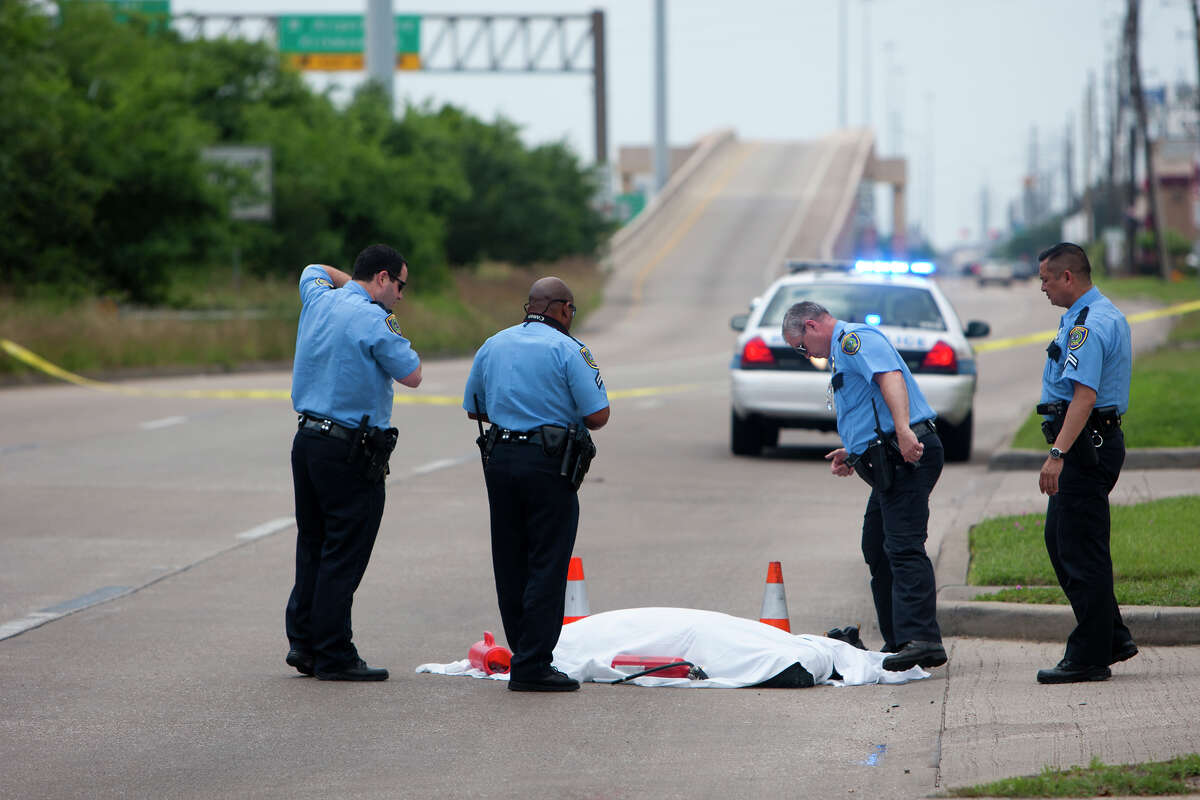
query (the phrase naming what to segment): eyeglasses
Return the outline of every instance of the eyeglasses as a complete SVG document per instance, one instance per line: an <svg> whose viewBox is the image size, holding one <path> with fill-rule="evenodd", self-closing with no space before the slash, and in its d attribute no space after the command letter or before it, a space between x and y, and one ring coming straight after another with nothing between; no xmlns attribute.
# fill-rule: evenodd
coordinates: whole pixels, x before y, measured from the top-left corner
<svg viewBox="0 0 1200 800"><path fill-rule="evenodd" d="M406 288L407 281L403 280L396 276L388 273L391 278L398 284L398 288L401 292Z"/></svg>
<svg viewBox="0 0 1200 800"><path fill-rule="evenodd" d="M566 299L554 299L547 301L545 311L549 311L550 306L559 302L564 303L566 308L570 311L571 315L574 316L577 310L576 306L570 301ZM524 307L528 314L531 303L527 302Z"/></svg>
<svg viewBox="0 0 1200 800"><path fill-rule="evenodd" d="M804 357L808 357L809 353L804 343L804 337L807 329L802 327L800 337L801 340L799 344L793 345L793 349L799 354Z"/></svg>

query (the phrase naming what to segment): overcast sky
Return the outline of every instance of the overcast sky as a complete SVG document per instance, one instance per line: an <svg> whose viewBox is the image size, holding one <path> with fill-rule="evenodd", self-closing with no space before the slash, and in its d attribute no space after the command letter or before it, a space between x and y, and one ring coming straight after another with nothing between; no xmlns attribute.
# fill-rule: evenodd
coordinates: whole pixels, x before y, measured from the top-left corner
<svg viewBox="0 0 1200 800"><path fill-rule="evenodd" d="M1081 138L1083 98L1089 72L1095 72L1100 115L1106 111L1105 73L1116 52L1126 0L848 0L848 124L875 127L878 153L889 156L898 149L909 159L909 215L931 232L935 244L943 248L979 234L981 189L989 188L991 227L1000 227L1028 169L1032 126L1037 125L1042 167L1062 163L1064 130L1071 116L1077 143ZM667 0L668 132L672 144L686 144L714 129L732 126L742 139L813 139L838 127L838 0ZM489 121L501 114L520 125L529 143L564 139L589 162L594 156L592 82L587 75L439 75L397 72L397 98L460 105ZM586 13L598 7L606 12L610 160L619 146L653 141L653 0L425 0L413 5L393 0L394 13L446 12L501 13L532 12ZM1142 55L1145 85L1196 81L1195 44L1189 0L1142 0ZM172 0L175 12L365 13L366 3L322 0ZM331 79L349 87L362 78L356 73L336 73ZM864 74L870 75L870 109L865 109ZM329 79L312 75L317 86Z"/></svg>

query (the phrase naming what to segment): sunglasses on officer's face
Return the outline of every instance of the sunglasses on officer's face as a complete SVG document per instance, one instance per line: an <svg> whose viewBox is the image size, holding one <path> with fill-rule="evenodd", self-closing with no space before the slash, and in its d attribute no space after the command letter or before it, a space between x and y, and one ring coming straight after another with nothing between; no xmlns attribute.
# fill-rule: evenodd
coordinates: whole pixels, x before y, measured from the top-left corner
<svg viewBox="0 0 1200 800"><path fill-rule="evenodd" d="M398 289L403 291L406 286L407 282L401 279L396 275L394 275L389 272L389 276L398 284Z"/></svg>
<svg viewBox="0 0 1200 800"><path fill-rule="evenodd" d="M804 337L807 329L802 327L800 335L800 344L793 345L793 349L799 354L804 357L808 357L809 355L808 351L804 343Z"/></svg>

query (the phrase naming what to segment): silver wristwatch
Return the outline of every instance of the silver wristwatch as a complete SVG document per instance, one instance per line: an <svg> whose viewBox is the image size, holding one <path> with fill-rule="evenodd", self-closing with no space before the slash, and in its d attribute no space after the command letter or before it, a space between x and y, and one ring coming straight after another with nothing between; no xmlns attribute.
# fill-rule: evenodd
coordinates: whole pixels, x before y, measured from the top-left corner
<svg viewBox="0 0 1200 800"><path fill-rule="evenodd" d="M1064 454L1060 449L1056 447L1051 447L1049 453L1050 458L1057 460L1062 459Z"/></svg>

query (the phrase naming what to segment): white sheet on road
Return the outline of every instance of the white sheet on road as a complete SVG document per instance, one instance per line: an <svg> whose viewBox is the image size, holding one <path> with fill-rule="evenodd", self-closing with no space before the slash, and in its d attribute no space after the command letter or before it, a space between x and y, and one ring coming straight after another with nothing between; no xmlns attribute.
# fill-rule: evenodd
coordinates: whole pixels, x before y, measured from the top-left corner
<svg viewBox="0 0 1200 800"><path fill-rule="evenodd" d="M554 654L554 665L577 680L605 682L625 677L610 665L617 654L677 657L700 666L709 677L705 680L645 677L629 681L640 685L709 688L736 688L754 685L771 678L798 662L821 684L850 685L903 682L929 677L919 666L904 672L889 672L881 669L885 653L861 650L843 642L816 635L794 635L760 622L711 611L674 608L635 608L599 613L564 626ZM415 671L506 680L508 675L487 675L464 660L447 664L421 664ZM838 682L830 679L834 668L843 678Z"/></svg>

